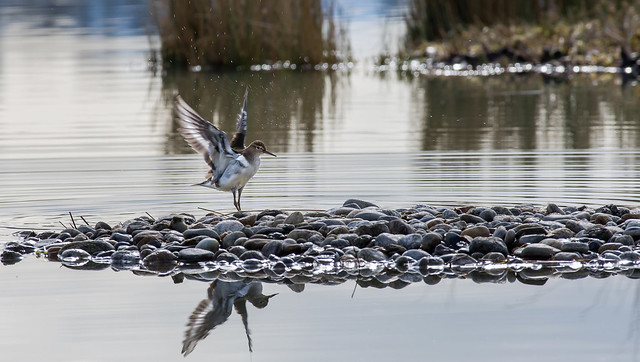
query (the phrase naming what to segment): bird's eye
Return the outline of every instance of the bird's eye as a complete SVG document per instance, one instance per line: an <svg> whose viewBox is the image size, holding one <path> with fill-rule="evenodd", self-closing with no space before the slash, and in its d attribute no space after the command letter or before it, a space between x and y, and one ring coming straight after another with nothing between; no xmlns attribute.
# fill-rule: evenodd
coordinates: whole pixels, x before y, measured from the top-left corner
<svg viewBox="0 0 640 362"><path fill-rule="evenodd" d="M260 146L256 146L256 147L258 150L262 150L264 149Z"/></svg>

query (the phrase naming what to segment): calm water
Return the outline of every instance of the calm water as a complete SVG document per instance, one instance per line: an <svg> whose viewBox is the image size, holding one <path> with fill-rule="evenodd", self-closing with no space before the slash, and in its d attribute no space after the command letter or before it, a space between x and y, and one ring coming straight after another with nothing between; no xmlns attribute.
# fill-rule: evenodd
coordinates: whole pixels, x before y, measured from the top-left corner
<svg viewBox="0 0 640 362"><path fill-rule="evenodd" d="M146 2L127 0L68 3L7 1L0 6L0 243L13 240L11 233L20 228L49 229L68 222L68 211L91 222L102 220L115 223L147 212L156 216L178 211L204 215L202 208L232 211L231 195L190 186L204 177L206 164L176 135L170 100L178 93L224 129L231 130L245 86L249 86L249 139L261 138L279 158L264 158L261 170L243 192L244 208L330 208L354 196L392 208L424 203L433 205L555 203L563 205L600 205L614 203L638 207L640 166L640 87L621 84L615 76L585 76L558 83L536 77L508 76L489 78L412 78L392 73L378 74L362 63L349 73L251 72L164 74L148 71L149 42L146 35ZM618 276L605 279L553 279L542 288L515 284L476 284L468 280L446 280L435 286L420 283L401 289L358 289L351 299L353 285L327 286L308 285L301 294L277 284L263 285L266 294L278 293L263 310L248 306L249 324L253 334L254 353L250 355L241 319L235 312L188 356L187 360L376 360L432 358L436 360L639 360L638 281ZM181 358L182 337L190 313L207 294L208 284L189 280L175 286L169 278L141 277L130 273L74 271L31 257L16 265L0 268L0 321L0 349L7 360L106 361L127 359L172 361ZM381 28L397 29L402 2L354 2L348 9L357 54L371 55L384 48Z"/></svg>

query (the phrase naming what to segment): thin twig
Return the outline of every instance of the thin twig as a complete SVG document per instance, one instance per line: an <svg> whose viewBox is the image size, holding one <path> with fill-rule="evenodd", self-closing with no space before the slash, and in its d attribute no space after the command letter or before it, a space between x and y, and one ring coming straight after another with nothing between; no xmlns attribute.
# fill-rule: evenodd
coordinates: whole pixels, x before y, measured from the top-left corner
<svg viewBox="0 0 640 362"><path fill-rule="evenodd" d="M75 229L77 229L77 227L74 219L71 212L69 212L69 213L74 230Z"/></svg>
<svg viewBox="0 0 640 362"><path fill-rule="evenodd" d="M64 228L66 229L69 228L60 221L59 222L63 227Z"/></svg>
<svg viewBox="0 0 640 362"><path fill-rule="evenodd" d="M87 226L91 226L90 225L87 221L83 216L80 216L80 218L84 221Z"/></svg>
<svg viewBox="0 0 640 362"><path fill-rule="evenodd" d="M146 212L145 213L155 222L155 219L150 213Z"/></svg>

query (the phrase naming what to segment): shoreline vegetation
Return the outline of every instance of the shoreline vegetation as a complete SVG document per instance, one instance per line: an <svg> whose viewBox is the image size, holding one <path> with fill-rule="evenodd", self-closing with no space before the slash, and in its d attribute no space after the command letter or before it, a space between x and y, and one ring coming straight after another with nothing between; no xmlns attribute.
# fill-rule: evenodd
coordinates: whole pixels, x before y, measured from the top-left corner
<svg viewBox="0 0 640 362"><path fill-rule="evenodd" d="M323 63L334 64L348 61L350 50L346 27L338 17L339 10L332 1L310 0L262 0L258 1L244 0L193 0L186 2L179 0L155 0L150 3L150 9L158 31L161 44L159 54L164 69L216 70L241 68L259 64L265 64L287 69L307 69Z"/></svg>
<svg viewBox="0 0 640 362"><path fill-rule="evenodd" d="M482 64L556 64L565 66L587 66L618 67L635 76L639 74L640 57L635 52L640 51L640 1L572 0L515 1L501 0L455 0L444 2L433 0L409 0L409 9L405 17L407 31L403 46L398 58L454 64L466 64L476 67ZM383 57L381 62L389 62L389 57Z"/></svg>

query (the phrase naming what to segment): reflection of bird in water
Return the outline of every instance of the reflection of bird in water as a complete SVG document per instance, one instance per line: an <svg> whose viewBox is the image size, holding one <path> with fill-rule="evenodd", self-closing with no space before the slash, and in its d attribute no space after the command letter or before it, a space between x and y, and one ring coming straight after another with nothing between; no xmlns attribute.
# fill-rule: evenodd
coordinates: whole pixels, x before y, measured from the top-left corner
<svg viewBox="0 0 640 362"><path fill-rule="evenodd" d="M182 353L186 356L192 352L198 342L208 336L209 332L217 326L222 324L228 319L232 312L232 304L235 308L237 313L241 315L248 341L249 351L252 352L252 342L248 325L248 319L246 305L247 300L257 308L261 309L266 307L270 298L277 294L267 295L262 294L262 284L256 281L248 282L226 282L217 280L213 281L208 289L208 298L201 301L192 313L187 324L187 328L183 342Z"/></svg>

